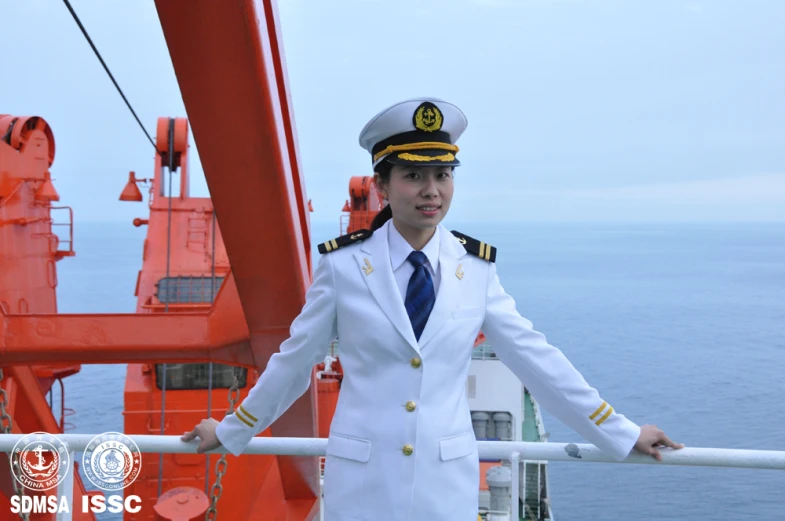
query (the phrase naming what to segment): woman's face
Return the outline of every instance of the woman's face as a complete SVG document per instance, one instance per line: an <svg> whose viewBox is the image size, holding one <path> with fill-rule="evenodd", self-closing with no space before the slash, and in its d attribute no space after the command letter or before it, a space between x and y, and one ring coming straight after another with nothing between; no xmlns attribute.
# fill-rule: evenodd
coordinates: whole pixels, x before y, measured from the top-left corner
<svg viewBox="0 0 785 521"><path fill-rule="evenodd" d="M442 221L449 209L454 190L453 173L452 167L446 166L408 166L394 165L391 171L389 183L382 183L377 173L375 177L378 186L381 190L382 194L386 193L396 224L417 229L432 229Z"/></svg>

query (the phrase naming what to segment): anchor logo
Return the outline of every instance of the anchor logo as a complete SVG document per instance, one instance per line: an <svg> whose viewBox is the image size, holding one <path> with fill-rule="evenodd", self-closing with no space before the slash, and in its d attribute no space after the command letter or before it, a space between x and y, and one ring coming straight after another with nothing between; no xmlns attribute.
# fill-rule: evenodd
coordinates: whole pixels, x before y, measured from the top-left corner
<svg viewBox="0 0 785 521"><path fill-rule="evenodd" d="M15 479L28 489L38 491L45 491L56 487L65 478L70 466L70 456L63 442L56 437L46 432L34 432L25 436L18 441L13 448L11 469Z"/></svg>
<svg viewBox="0 0 785 521"><path fill-rule="evenodd" d="M374 269L367 258L364 259L365 265L362 269L366 275L367 277Z"/></svg>
<svg viewBox="0 0 785 521"><path fill-rule="evenodd" d="M442 128L443 117L441 112L436 105L430 102L423 102L416 110L414 116L414 124L417 129L428 132L438 131Z"/></svg>
<svg viewBox="0 0 785 521"><path fill-rule="evenodd" d="M423 120L426 124L427 126L431 126L435 123L436 119L432 109L427 109L423 118Z"/></svg>
<svg viewBox="0 0 785 521"><path fill-rule="evenodd" d="M49 477L54 473L59 459L56 452L52 455L49 463L45 464L44 451L42 444L38 444L32 451L24 451L21 459L22 463L22 467L27 474L32 478ZM30 452L34 455L37 460L37 463L30 463Z"/></svg>

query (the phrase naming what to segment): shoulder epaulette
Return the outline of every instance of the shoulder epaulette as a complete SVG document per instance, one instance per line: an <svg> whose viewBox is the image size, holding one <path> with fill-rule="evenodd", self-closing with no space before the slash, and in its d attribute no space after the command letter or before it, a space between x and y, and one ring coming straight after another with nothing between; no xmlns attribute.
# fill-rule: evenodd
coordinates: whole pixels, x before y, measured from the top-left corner
<svg viewBox="0 0 785 521"><path fill-rule="evenodd" d="M363 229L325 242L318 245L318 251L322 254L334 251L340 248L368 238L372 235L373 232L367 229Z"/></svg>
<svg viewBox="0 0 785 521"><path fill-rule="evenodd" d="M495 262L497 249L489 244L475 239L454 230L451 232L461 243L468 252L490 262Z"/></svg>

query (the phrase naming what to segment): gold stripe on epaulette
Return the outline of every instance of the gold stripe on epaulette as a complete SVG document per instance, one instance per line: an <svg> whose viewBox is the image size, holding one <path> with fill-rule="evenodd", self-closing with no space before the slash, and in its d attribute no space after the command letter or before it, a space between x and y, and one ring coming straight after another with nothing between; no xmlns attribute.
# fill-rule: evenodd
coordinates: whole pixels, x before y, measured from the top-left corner
<svg viewBox="0 0 785 521"><path fill-rule="evenodd" d="M332 245L332 249L338 249L338 247L337 243L335 239L333 239L329 241Z"/></svg>
<svg viewBox="0 0 785 521"><path fill-rule="evenodd" d="M485 247L485 243L481 241L480 242L479 253L479 257L482 258L484 258Z"/></svg>
<svg viewBox="0 0 785 521"><path fill-rule="evenodd" d="M605 408L608 402L604 401L603 402L599 408L591 415L589 417L590 420L594 420Z"/></svg>
<svg viewBox="0 0 785 521"><path fill-rule="evenodd" d="M598 426L600 425L612 414L613 410L613 407L609 407L608 411L599 419L594 423Z"/></svg>
<svg viewBox="0 0 785 521"><path fill-rule="evenodd" d="M492 250L491 244L486 246L485 260L486 260L490 261Z"/></svg>

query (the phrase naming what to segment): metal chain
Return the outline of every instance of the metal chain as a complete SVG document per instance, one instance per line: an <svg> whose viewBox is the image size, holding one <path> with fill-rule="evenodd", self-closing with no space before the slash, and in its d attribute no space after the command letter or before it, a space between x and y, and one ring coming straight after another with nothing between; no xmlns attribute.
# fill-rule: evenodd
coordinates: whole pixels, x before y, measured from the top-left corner
<svg viewBox="0 0 785 521"><path fill-rule="evenodd" d="M0 386L0 430L5 434L11 434L13 423L11 416L6 412L7 396L5 389ZM13 453L8 453L9 462L11 471L11 481L15 494L21 498L25 496L25 486L19 486L15 475L19 475L21 470L19 464L18 457L13 456ZM29 515L21 510L18 516L25 521L29 521ZM0 384L4 377L2 368L0 368Z"/></svg>
<svg viewBox="0 0 785 521"><path fill-rule="evenodd" d="M226 454L223 454L215 466L216 476L216 480L212 488L211 501L210 507L206 510L205 521L215 521L217 518L217 503L223 493L223 488L221 483L227 467ZM240 398L239 387L239 374L240 368L234 366L233 371L233 382L228 393L229 408L226 415L233 413L235 409L235 405Z"/></svg>

